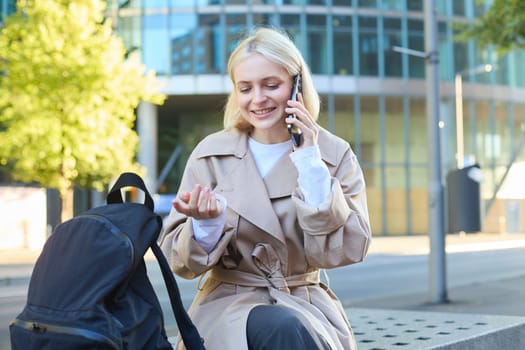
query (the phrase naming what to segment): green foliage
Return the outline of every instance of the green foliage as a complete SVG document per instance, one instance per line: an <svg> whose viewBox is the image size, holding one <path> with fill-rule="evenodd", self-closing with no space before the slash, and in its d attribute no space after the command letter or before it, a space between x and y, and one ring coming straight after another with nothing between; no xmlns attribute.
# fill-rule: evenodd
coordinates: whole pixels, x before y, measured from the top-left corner
<svg viewBox="0 0 525 350"><path fill-rule="evenodd" d="M136 56L126 57L123 43L112 31L111 22L103 17L105 2L100 0L18 0L16 13L6 18L5 25L0 32L0 165L7 168L15 179L25 182L37 182L44 186L58 189L62 193L76 186L103 190L106 184L123 171L140 171L135 159L139 138L133 128L135 120L135 109L142 100L162 105L165 96L159 93L158 86L154 72L147 72Z"/></svg>
<svg viewBox="0 0 525 350"><path fill-rule="evenodd" d="M476 39L481 47L486 47L492 44L502 55L512 49L525 48L525 1L521 0L494 0L488 11L471 24L457 25L460 31L457 39L461 41L466 41L472 39Z"/></svg>

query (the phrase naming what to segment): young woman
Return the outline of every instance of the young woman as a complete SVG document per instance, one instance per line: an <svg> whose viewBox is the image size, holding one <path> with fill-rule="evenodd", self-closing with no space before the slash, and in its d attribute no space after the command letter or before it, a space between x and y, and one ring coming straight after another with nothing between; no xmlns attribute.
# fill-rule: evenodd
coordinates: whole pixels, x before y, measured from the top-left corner
<svg viewBox="0 0 525 350"><path fill-rule="evenodd" d="M348 143L318 126L319 98L313 84L311 74L300 52L286 34L277 29L257 28L239 44L230 56L228 70L233 86L224 113L224 130L209 135L197 145L187 163L179 193L167 222L161 245L175 273L185 278L192 279L209 272L190 308L189 313L204 339L207 350L272 349L356 349L351 327L340 302L331 290L320 281L320 270L361 262L366 255L371 237L363 175L357 160ZM291 141L288 124L301 131L301 143L296 145ZM302 82L296 102L290 99L293 85L299 78Z"/></svg>

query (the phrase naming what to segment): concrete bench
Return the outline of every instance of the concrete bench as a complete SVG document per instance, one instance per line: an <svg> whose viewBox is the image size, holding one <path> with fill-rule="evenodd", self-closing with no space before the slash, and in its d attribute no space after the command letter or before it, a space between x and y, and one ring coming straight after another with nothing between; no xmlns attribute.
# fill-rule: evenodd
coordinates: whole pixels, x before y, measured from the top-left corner
<svg viewBox="0 0 525 350"><path fill-rule="evenodd" d="M484 315L452 313L376 309L364 308L347 308L346 311L351 323L357 343L357 350L518 350L525 349L525 317ZM172 335L169 339L174 346L177 337ZM168 334L176 334L178 329L171 329Z"/></svg>
<svg viewBox="0 0 525 350"><path fill-rule="evenodd" d="M484 315L451 313L375 309L355 308L347 308L347 313L353 328L359 350L419 350L428 349L451 350L512 350L525 349L525 317Z"/></svg>

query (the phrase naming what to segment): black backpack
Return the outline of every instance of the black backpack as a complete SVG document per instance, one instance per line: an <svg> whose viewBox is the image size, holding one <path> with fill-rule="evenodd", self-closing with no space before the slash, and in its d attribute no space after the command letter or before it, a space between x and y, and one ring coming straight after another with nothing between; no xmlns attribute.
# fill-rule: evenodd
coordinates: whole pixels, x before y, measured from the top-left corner
<svg viewBox="0 0 525 350"><path fill-rule="evenodd" d="M26 304L22 311L10 325L11 346L13 350L25 350L142 349L173 349L166 334L161 306L147 274L144 256L149 247L153 251L160 265L180 335L187 349L204 349L202 339L183 306L175 279L157 242L162 226L161 218L153 212L153 201L142 179L134 173L123 173L107 195L107 204L90 210L57 226L53 233L46 242L31 275ZM120 189L129 186L139 188L144 192L145 198L144 204L123 202Z"/></svg>

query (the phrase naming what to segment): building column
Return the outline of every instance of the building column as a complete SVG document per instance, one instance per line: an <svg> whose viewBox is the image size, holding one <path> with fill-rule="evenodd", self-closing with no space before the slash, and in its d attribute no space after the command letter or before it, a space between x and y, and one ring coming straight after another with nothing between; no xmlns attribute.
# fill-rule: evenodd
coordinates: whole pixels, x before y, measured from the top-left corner
<svg viewBox="0 0 525 350"><path fill-rule="evenodd" d="M137 130L139 138L138 162L146 169L146 173L144 179L147 189L153 196L157 191L157 164L158 155L157 151L158 147L158 119L157 106L148 102L141 102L137 109Z"/></svg>

